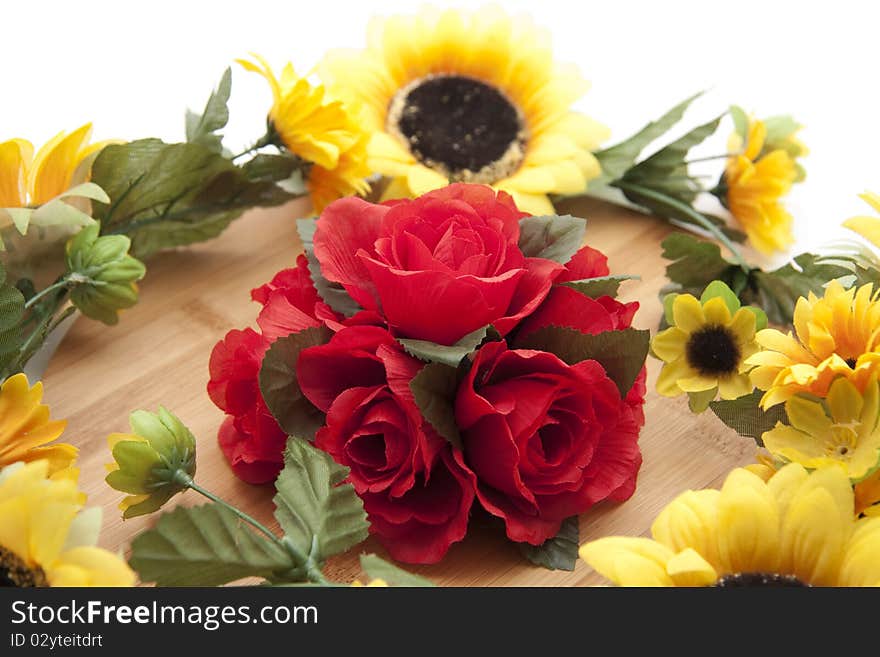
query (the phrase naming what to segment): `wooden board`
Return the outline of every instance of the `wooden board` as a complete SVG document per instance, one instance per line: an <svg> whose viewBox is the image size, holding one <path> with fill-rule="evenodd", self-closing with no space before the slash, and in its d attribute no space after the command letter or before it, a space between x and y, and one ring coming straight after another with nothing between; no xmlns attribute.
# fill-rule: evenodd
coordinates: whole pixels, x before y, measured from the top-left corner
<svg viewBox="0 0 880 657"><path fill-rule="evenodd" d="M101 505L105 511L101 545L114 550L125 550L134 535L155 521L155 516L122 522L117 506L121 495L104 484L104 464L110 460L106 440L109 433L128 430L128 414L137 407L154 411L161 403L180 416L198 438L198 482L272 526L272 486L253 487L235 478L216 444L216 433L223 416L207 397L208 360L212 347L229 329L255 325L258 306L249 299L249 290L269 280L277 270L291 266L301 249L293 222L306 208L296 203L278 209L254 211L239 220L218 239L183 251L166 253L149 262L139 305L123 314L120 324L112 329L82 318L74 326L51 361L44 379L46 401L51 404L53 417L69 419L64 439L80 447L81 483L92 505ZM646 535L658 510L684 489L718 486L730 469L753 460L755 445L723 426L710 412L693 417L684 399L661 399L652 389L660 366L650 357L646 422L641 438L644 461L635 495L627 503L599 505L581 518L581 541L612 534ZM571 201L560 210L589 218L587 242L608 254L612 273L638 274L642 279L622 286L622 300L639 300L642 305L634 324L655 330L662 310L657 295L665 281L660 242L671 229L662 221L589 200ZM581 561L574 572L549 571L529 565L498 531L484 523L474 522L466 540L454 546L441 564L411 569L445 586L562 586L600 584L604 581ZM372 538L348 554L333 559L326 569L330 577L349 580L361 575L356 556L362 551L383 552ZM174 502L194 505L203 499L190 491Z"/></svg>

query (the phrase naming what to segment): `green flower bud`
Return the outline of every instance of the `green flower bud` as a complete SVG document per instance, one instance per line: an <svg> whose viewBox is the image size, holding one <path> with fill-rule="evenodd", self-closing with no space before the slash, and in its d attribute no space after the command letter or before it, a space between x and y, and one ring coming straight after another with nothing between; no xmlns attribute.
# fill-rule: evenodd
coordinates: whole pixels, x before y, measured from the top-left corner
<svg viewBox="0 0 880 657"><path fill-rule="evenodd" d="M66 251L67 280L72 287L71 298L74 305L86 316L111 325L117 323L119 310L131 307L137 302L138 292L135 282L144 277L145 267L140 261L129 255L130 239L122 235L99 236L100 225L95 224L84 228L67 242Z"/></svg>
<svg viewBox="0 0 880 657"><path fill-rule="evenodd" d="M188 428L174 415L161 407L156 415L139 409L130 415L131 434L111 434L108 439L114 462L107 465L109 472L105 480L113 489L130 494L119 504L125 519L154 512L160 508L172 497L187 488L196 470L196 451L195 438Z"/></svg>

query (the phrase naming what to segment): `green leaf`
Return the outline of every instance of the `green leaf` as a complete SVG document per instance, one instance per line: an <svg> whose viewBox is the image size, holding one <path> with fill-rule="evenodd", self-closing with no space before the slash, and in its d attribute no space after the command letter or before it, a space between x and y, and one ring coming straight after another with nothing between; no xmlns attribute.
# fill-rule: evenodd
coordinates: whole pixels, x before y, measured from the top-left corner
<svg viewBox="0 0 880 657"><path fill-rule="evenodd" d="M362 309L359 304L352 299L341 285L328 281L323 274L319 263L314 253L314 236L316 229L316 221L312 218L297 219L297 229L308 261L309 271L317 292L324 302L337 312L347 317L351 317Z"/></svg>
<svg viewBox="0 0 880 657"><path fill-rule="evenodd" d="M21 323L25 310L25 298L18 289L6 282L7 274L2 262L0 262L0 366L5 366L10 357L17 353L22 341Z"/></svg>
<svg viewBox="0 0 880 657"><path fill-rule="evenodd" d="M285 454L285 466L276 481L275 515L287 539L303 554L310 556L320 563L326 558L345 551L366 539L369 527L363 505L352 485L340 483L348 476L349 469L335 462L326 452L317 449L303 439L292 437L288 442Z"/></svg>
<svg viewBox="0 0 880 657"><path fill-rule="evenodd" d="M360 556L360 563L363 570L370 579L381 579L391 586L400 587L435 587L434 583L427 579L408 572L382 559L374 554L365 554Z"/></svg>
<svg viewBox="0 0 880 657"><path fill-rule="evenodd" d="M269 577L276 572L288 571L296 566L289 554L275 543L254 532L226 507L212 503L195 507L180 507L162 515L155 528L140 532L132 543L132 553L129 563L144 582L155 582L160 586L216 586L252 576Z"/></svg>
<svg viewBox="0 0 880 657"><path fill-rule="evenodd" d="M285 337L278 338L270 347L264 356L259 375L260 390L267 406L281 427L287 434L312 440L316 431L324 424L324 414L305 397L299 387L296 370L297 361L301 351L309 347L325 344L329 340L331 333L325 326L309 328Z"/></svg>
<svg viewBox="0 0 880 657"><path fill-rule="evenodd" d="M429 341L398 338L399 342L409 354L424 361L442 363L456 368L462 359L475 351L488 335L490 327L486 326L464 336L452 345L443 345Z"/></svg>
<svg viewBox="0 0 880 657"><path fill-rule="evenodd" d="M602 175L590 182L590 187L606 185L615 180L620 178L631 168L642 151L651 143L666 133L681 119L688 108L695 99L703 94L700 92L681 102L655 121L648 124L637 133L628 139L609 148L596 152L595 155L599 161L602 168Z"/></svg>
<svg viewBox="0 0 880 657"><path fill-rule="evenodd" d="M691 204L703 188L699 181L688 173L687 157L691 149L716 132L721 116L692 130L629 169L621 178L625 181L646 187L672 197L684 203ZM644 205L645 198L627 193L627 197L634 202ZM679 218L678 213L672 218Z"/></svg>
<svg viewBox="0 0 880 657"><path fill-rule="evenodd" d="M758 389L749 394L734 400L720 400L711 402L709 406L719 419L725 424L744 436L753 438L759 446L763 446L762 436L767 431L775 427L777 423L789 424L784 404L778 404L765 411L760 406L760 401L764 393Z"/></svg>
<svg viewBox="0 0 880 657"><path fill-rule="evenodd" d="M734 314L741 308L741 303L739 299L723 281L713 280L705 289L700 297L700 303L704 305L711 299L719 297L723 299L730 313Z"/></svg>
<svg viewBox="0 0 880 657"><path fill-rule="evenodd" d="M666 274L670 281L678 285L678 291L689 293L699 297L707 285L714 280L720 280L735 290L735 286L731 284L737 271L742 271L741 267L730 262L723 258L718 244L702 241L684 233L673 233L662 242L664 259L673 261L666 267Z"/></svg>
<svg viewBox="0 0 880 657"><path fill-rule="evenodd" d="M627 280L641 280L640 276L624 275L610 275L599 277L563 282L560 285L574 289L584 295L593 298L604 296L616 297L621 283Z"/></svg>
<svg viewBox="0 0 880 657"><path fill-rule="evenodd" d="M534 546L527 543L519 543L518 545L523 555L530 561L535 564L551 570L560 570L573 571L578 557L579 537L579 524L577 516L571 516L564 521L558 534L538 546Z"/></svg>
<svg viewBox="0 0 880 657"><path fill-rule="evenodd" d="M251 181L243 171L221 155L197 143L168 144L156 139L145 139L133 142L105 147L92 166L92 181L101 186L112 200L111 204L94 203L94 217L102 221L102 230L106 233L125 234L132 238L134 255L143 257L162 249L185 245L215 237L245 210L258 206L276 206L295 197L270 181Z"/></svg>
<svg viewBox="0 0 880 657"><path fill-rule="evenodd" d="M225 127L229 119L228 102L231 91L231 69L227 68L224 72L218 87L210 96L201 115L187 110L186 115L186 142L199 144L218 154L222 153L222 135L217 132Z"/></svg>
<svg viewBox="0 0 880 657"><path fill-rule="evenodd" d="M576 252L583 246L587 220L569 215L551 215L549 216L532 216L523 218L520 222L520 230L519 247L527 257L538 257L548 259L563 264L567 263Z"/></svg>
<svg viewBox="0 0 880 657"><path fill-rule="evenodd" d="M431 424L438 433L455 447L461 450L462 444L461 437L455 419L454 405L458 382L458 372L456 368L437 362L432 362L424 366L410 382L410 388L415 398L416 403L425 419Z"/></svg>
<svg viewBox="0 0 880 657"><path fill-rule="evenodd" d="M742 108L736 105L732 105L728 110L733 121L736 134L742 139L744 143L747 138L749 121L748 116Z"/></svg>
<svg viewBox="0 0 880 657"><path fill-rule="evenodd" d="M600 363L617 386L622 398L628 393L645 363L649 348L650 331L630 328L605 332L593 335L584 333L568 327L546 326L517 339L517 348L536 349L551 352L570 365L586 360L595 360Z"/></svg>

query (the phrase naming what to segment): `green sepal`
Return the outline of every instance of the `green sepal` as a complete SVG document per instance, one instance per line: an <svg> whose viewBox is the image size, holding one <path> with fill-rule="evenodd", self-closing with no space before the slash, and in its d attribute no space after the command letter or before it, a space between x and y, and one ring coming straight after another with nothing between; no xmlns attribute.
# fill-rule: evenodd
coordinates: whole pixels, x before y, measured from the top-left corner
<svg viewBox="0 0 880 657"><path fill-rule="evenodd" d="M577 562L579 542L579 521L577 516L572 516L563 521L562 525L557 535L548 539L540 545L536 546L526 543L518 543L519 550L528 560L536 565L552 570L558 570L573 571Z"/></svg>

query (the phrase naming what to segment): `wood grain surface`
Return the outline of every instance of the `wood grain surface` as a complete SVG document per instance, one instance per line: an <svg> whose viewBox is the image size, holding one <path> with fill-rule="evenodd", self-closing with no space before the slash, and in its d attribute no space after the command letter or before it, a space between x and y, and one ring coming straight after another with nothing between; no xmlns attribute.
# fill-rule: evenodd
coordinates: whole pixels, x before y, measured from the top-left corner
<svg viewBox="0 0 880 657"><path fill-rule="evenodd" d="M123 522L117 507L121 495L104 484L105 463L110 460L106 439L111 432L128 431L128 414L137 407L154 411L161 404L178 414L198 438L198 481L205 487L230 500L271 527L277 527L272 517L272 486L248 486L233 475L216 444L216 433L223 416L207 396L208 360L212 347L229 329L255 325L258 305L250 301L249 290L269 280L281 268L292 266L301 248L293 221L307 210L298 202L280 208L254 211L237 221L219 239L182 251L166 253L150 261L138 306L124 313L118 326L110 328L83 318L77 321L54 356L44 378L45 396L54 417L69 419L64 439L80 447L81 485L91 504L104 507L103 547L126 551L133 536L156 521L155 515ZM580 518L580 542L608 535L646 535L657 512L683 489L719 486L729 469L753 461L755 444L723 426L710 411L697 417L688 412L686 400L661 398L653 390L660 364L650 358L645 423L640 442L645 457L635 495L625 503L599 505ZM655 330L662 312L657 293L665 281L660 241L671 230L665 222L590 200L582 199L566 202L559 210L588 218L587 242L608 254L612 272L640 275L642 280L623 284L621 300L642 302L634 325ZM410 568L444 586L565 586L598 584L604 581L581 561L573 572L550 571L528 564L490 520L476 515L466 540L454 546L441 564ZM331 578L349 581L361 575L357 557L362 551L385 553L373 538L344 555L332 559L325 570ZM191 505L204 501L194 492L175 497L173 503Z"/></svg>

